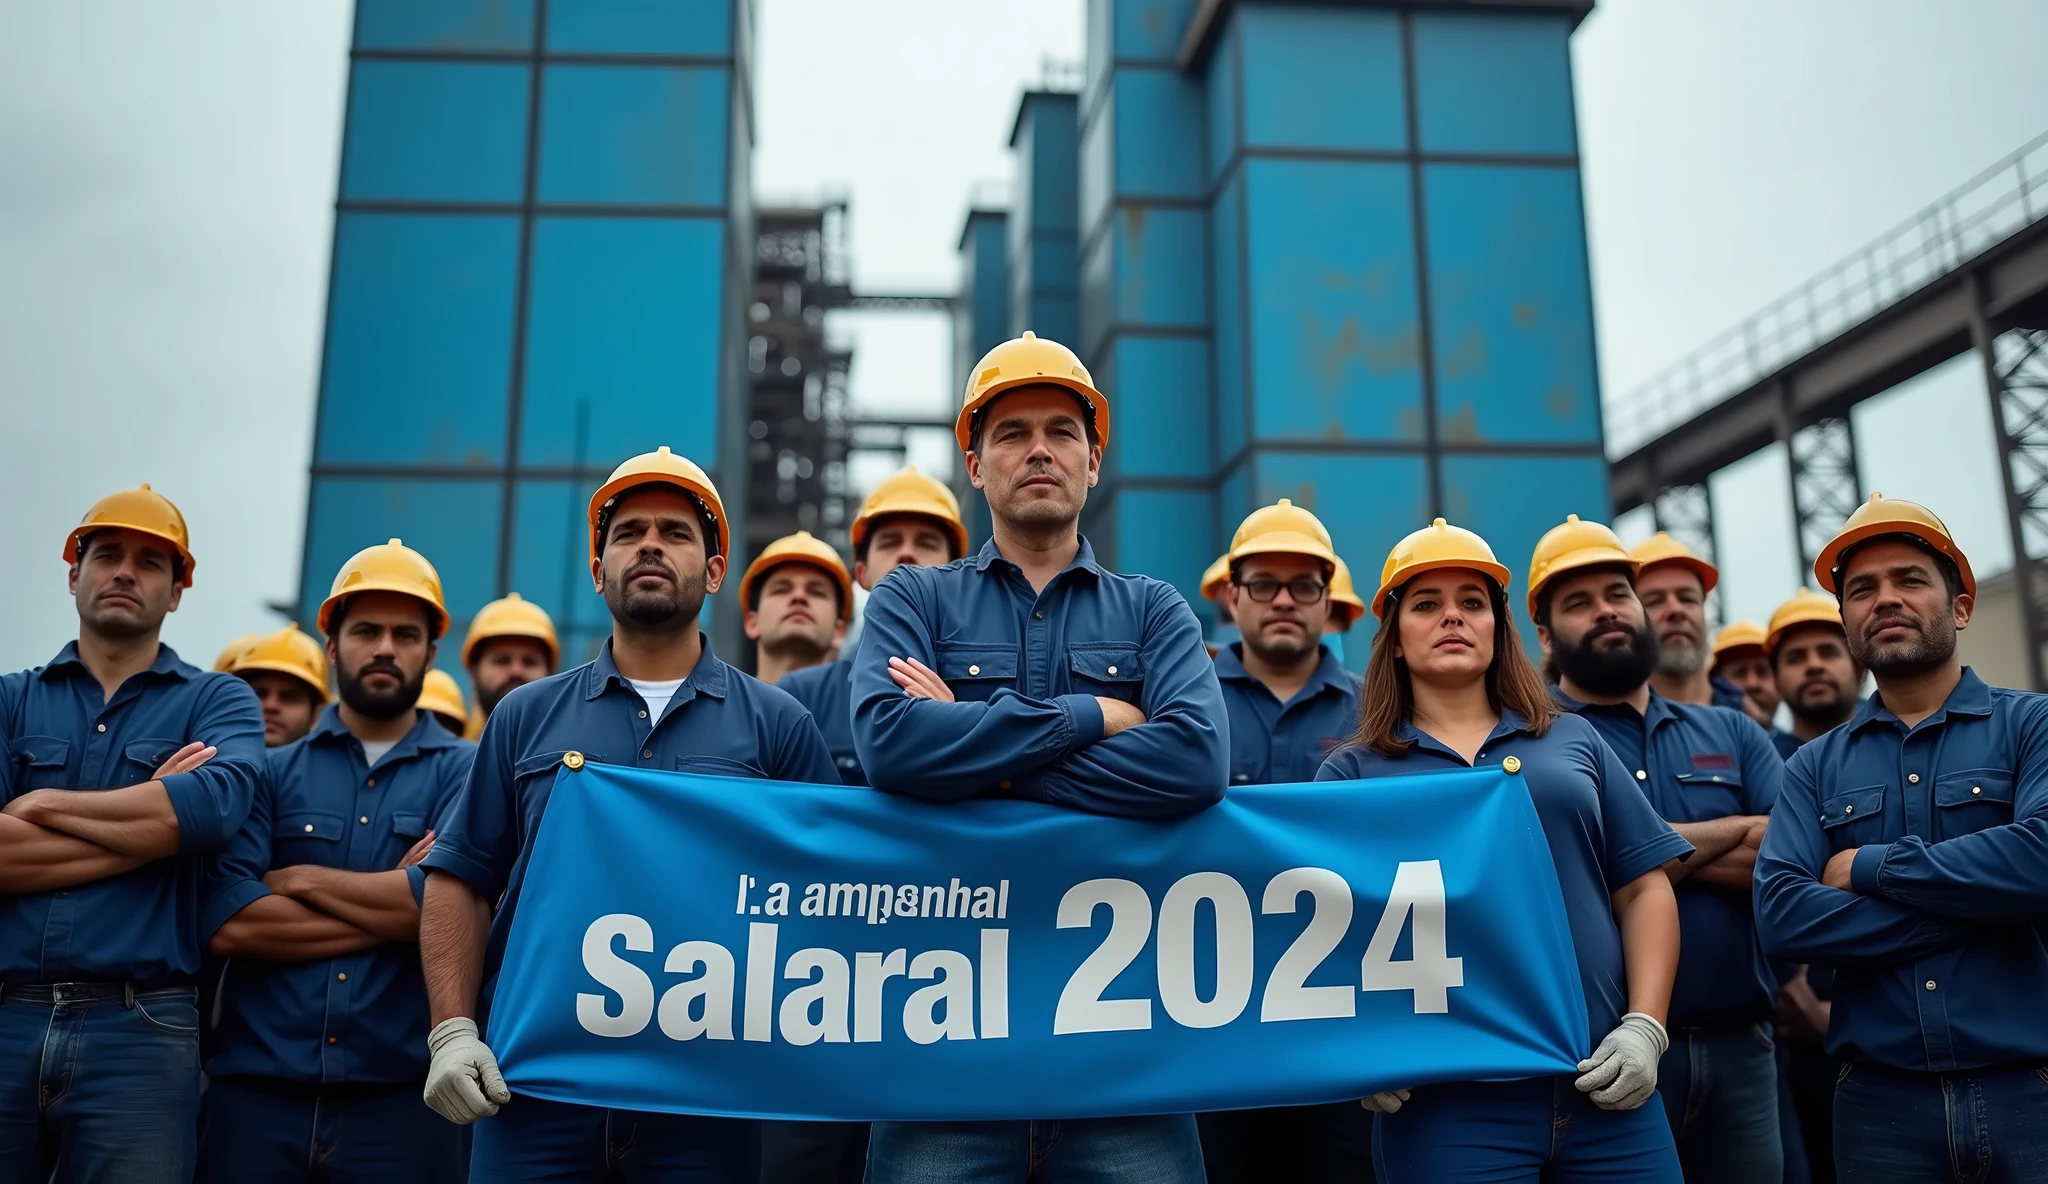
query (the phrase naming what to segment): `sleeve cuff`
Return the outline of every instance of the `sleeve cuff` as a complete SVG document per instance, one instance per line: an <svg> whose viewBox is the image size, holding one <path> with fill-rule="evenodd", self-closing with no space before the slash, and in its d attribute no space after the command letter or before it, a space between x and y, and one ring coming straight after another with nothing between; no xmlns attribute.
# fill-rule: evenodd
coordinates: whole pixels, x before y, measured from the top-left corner
<svg viewBox="0 0 2048 1184"><path fill-rule="evenodd" d="M488 901L495 902L502 891L502 884L482 862L454 849L444 840L437 840L435 846L416 868L422 872L420 898L423 902L425 871L442 871L460 878Z"/></svg>
<svg viewBox="0 0 2048 1184"><path fill-rule="evenodd" d="M1861 846L1852 860L1850 878L1852 890L1860 894L1875 895L1879 893L1878 877L1884 857L1888 854L1889 847L1881 844Z"/></svg>
<svg viewBox="0 0 2048 1184"><path fill-rule="evenodd" d="M426 877L426 872L422 864L415 864L404 869L408 880L408 885L415 903L416 907L423 907L424 890Z"/></svg>
<svg viewBox="0 0 2048 1184"><path fill-rule="evenodd" d="M1056 700L1067 715L1074 731L1074 750L1103 740L1105 727L1101 704L1092 695L1080 694L1061 695Z"/></svg>
<svg viewBox="0 0 2048 1184"><path fill-rule="evenodd" d="M1608 890L1613 891L1671 860L1689 857L1696 849L1677 832L1668 830L1663 834L1617 856L1609 870L1613 878Z"/></svg>
<svg viewBox="0 0 2048 1184"><path fill-rule="evenodd" d="M216 820L211 818L206 789L195 771L173 775L160 779L170 801L178 826L178 845L181 854L211 852L226 842Z"/></svg>
<svg viewBox="0 0 2048 1184"><path fill-rule="evenodd" d="M223 924L252 902L273 894L259 879L244 879L211 889L202 907L201 917L202 947L206 944Z"/></svg>

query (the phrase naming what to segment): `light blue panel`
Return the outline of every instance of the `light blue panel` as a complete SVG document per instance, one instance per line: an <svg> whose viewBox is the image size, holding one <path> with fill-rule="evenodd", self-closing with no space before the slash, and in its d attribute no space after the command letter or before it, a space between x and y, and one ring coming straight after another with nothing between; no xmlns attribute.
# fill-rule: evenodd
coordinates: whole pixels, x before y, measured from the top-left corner
<svg viewBox="0 0 2048 1184"><path fill-rule="evenodd" d="M1060 295L1040 289L1032 293L1025 312L1026 328L1031 328L1039 336L1066 344L1078 343L1080 339L1078 303L1073 294Z"/></svg>
<svg viewBox="0 0 2048 1184"><path fill-rule="evenodd" d="M365 60L355 63L349 92L340 197L449 201L518 201L522 198L530 69L525 65Z"/></svg>
<svg viewBox="0 0 2048 1184"><path fill-rule="evenodd" d="M1389 440L1421 442L1425 436L1421 398L1420 338L1408 166L1361 162L1266 159L1246 164L1254 425L1258 439Z"/></svg>
<svg viewBox="0 0 2048 1184"><path fill-rule="evenodd" d="M1112 0L1113 16L1114 56L1119 61L1146 61L1169 64L1173 61L1193 13L1199 6L1199 0Z"/></svg>
<svg viewBox="0 0 2048 1184"><path fill-rule="evenodd" d="M361 49L405 49L434 51L529 50L533 44L534 0L357 0L354 45Z"/></svg>
<svg viewBox="0 0 2048 1184"><path fill-rule="evenodd" d="M1243 45L1244 142L1255 146L1361 150L1399 150L1406 147L1407 137L1399 14L1390 9L1349 9L1335 6L1281 7L1242 4L1234 10Z"/></svg>
<svg viewBox="0 0 2048 1184"><path fill-rule="evenodd" d="M1111 436L1115 476L1183 477L1206 482L1212 470L1209 424L1209 353L1206 341L1196 337L1122 336L1113 343L1111 367L1106 375L1099 375L1113 403Z"/></svg>
<svg viewBox="0 0 2048 1184"><path fill-rule="evenodd" d="M1423 152L1572 154L1577 151L1569 47L1570 23L1563 14L1516 14L1490 11L1482 13L1419 12L1412 16L1419 132Z"/></svg>
<svg viewBox="0 0 2048 1184"><path fill-rule="evenodd" d="M1036 291L1046 291L1072 293L1078 284L1078 260L1073 239L1068 232L1053 232L1035 237L1028 247L1031 263L1031 287Z"/></svg>
<svg viewBox="0 0 2048 1184"><path fill-rule="evenodd" d="M650 53L723 56L729 51L731 37L730 18L733 0L549 0L546 12L546 45L554 52Z"/></svg>
<svg viewBox="0 0 2048 1184"><path fill-rule="evenodd" d="M1453 523L1475 531L1489 542L1498 560L1511 570L1510 600L1519 624L1533 646L1535 632L1526 618L1527 573L1536 542L1546 532L1576 512L1583 520L1608 521L1607 472L1601 457L1565 458L1499 457L1446 454L1441 461L1444 515Z"/></svg>
<svg viewBox="0 0 2048 1184"><path fill-rule="evenodd" d="M337 222L315 461L327 464L420 464L485 467L501 464L504 456L519 242L517 217L342 213Z"/></svg>
<svg viewBox="0 0 2048 1184"><path fill-rule="evenodd" d="M1578 174L1572 169L1430 165L1424 171L1439 435L1448 446L1481 442L1599 442L1601 426L1586 245Z"/></svg>
<svg viewBox="0 0 2048 1184"><path fill-rule="evenodd" d="M634 66L550 66L544 80L539 190L541 200L722 206L726 191L729 71L723 68L681 68Z"/></svg>
<svg viewBox="0 0 2048 1184"><path fill-rule="evenodd" d="M1028 178L1033 234L1045 230L1072 232L1078 229L1078 105L1073 95L1039 93L1028 97L1031 103ZM1025 176L1024 152L1019 151L1020 183Z"/></svg>
<svg viewBox="0 0 2048 1184"><path fill-rule="evenodd" d="M1237 55L1239 38L1237 24L1234 20L1214 48L1209 59L1205 88L1208 107L1208 142L1205 177L1212 186L1229 165L1240 144Z"/></svg>
<svg viewBox="0 0 2048 1184"><path fill-rule="evenodd" d="M534 232L531 302L520 454L522 464L607 466L664 444L711 470L715 462L720 368L723 223L708 219L576 218L541 218Z"/></svg>
<svg viewBox="0 0 2048 1184"><path fill-rule="evenodd" d="M495 595L503 486L500 480L415 480L321 476L312 481L298 620L309 630L340 566L358 551L396 537L425 556L439 573L452 617L465 620Z"/></svg>
<svg viewBox="0 0 2048 1184"><path fill-rule="evenodd" d="M1251 477L1255 458L1247 456L1227 471L1218 483L1216 496L1217 532L1212 541L1211 553L1205 564L1226 551L1236 528L1255 507L1251 500Z"/></svg>
<svg viewBox="0 0 2048 1184"><path fill-rule="evenodd" d="M1009 337L1009 291L1005 215L982 213L973 216L965 238L964 252L968 269L970 306L968 355L964 364L970 365L989 349Z"/></svg>
<svg viewBox="0 0 2048 1184"><path fill-rule="evenodd" d="M1205 99L1200 81L1178 73L1151 69L1119 70L1113 83L1116 93L1113 111L1116 127L1115 159L1117 197L1205 197Z"/></svg>
<svg viewBox="0 0 2048 1184"><path fill-rule="evenodd" d="M1202 327L1207 323L1207 218L1203 211L1176 207L1156 207L1134 202L1119 205L1112 229L1115 259L1112 315L1117 326Z"/></svg>
<svg viewBox="0 0 2048 1184"><path fill-rule="evenodd" d="M1211 265L1214 321L1212 327L1214 370L1216 448L1219 460L1226 461L1238 455L1247 438L1247 412L1244 376L1244 335L1240 216L1243 193L1242 179L1234 176L1219 194L1210 216Z"/></svg>
<svg viewBox="0 0 2048 1184"><path fill-rule="evenodd" d="M560 630L565 628L594 632L609 631L610 616L601 596L593 590L590 574L586 503L596 484L587 481L521 480L515 489L511 573L512 586L524 597L547 610Z"/></svg>
<svg viewBox="0 0 2048 1184"><path fill-rule="evenodd" d="M1115 197L1113 169L1116 95L1112 90L1081 129L1078 165L1078 192L1080 221L1084 240L1107 218Z"/></svg>
<svg viewBox="0 0 2048 1184"><path fill-rule="evenodd" d="M1114 570L1150 576L1173 583L1191 604L1199 603L1199 576L1214 557L1209 545L1212 532L1212 497L1206 489L1145 489L1125 488L1118 491L1113 508L1117 546Z"/></svg>
<svg viewBox="0 0 2048 1184"><path fill-rule="evenodd" d="M1395 542L1431 520L1426 463L1423 456L1284 452L1261 450L1255 460L1254 506L1267 506L1285 496L1316 514L1330 532L1337 551L1348 562L1363 596L1369 596L1373 582Z"/></svg>

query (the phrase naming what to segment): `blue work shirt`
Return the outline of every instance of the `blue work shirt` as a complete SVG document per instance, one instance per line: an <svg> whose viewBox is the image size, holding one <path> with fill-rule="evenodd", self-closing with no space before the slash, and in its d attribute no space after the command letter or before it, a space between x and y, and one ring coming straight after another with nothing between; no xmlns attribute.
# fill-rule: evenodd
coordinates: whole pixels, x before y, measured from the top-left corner
<svg viewBox="0 0 2048 1184"><path fill-rule="evenodd" d="M467 785L458 797L423 866L458 876L486 901L496 901L479 996L479 1018L487 1009L519 899L527 861L564 754L576 750L588 761L634 768L820 784L840 784L838 775L811 715L787 694L721 662L705 637L701 658L657 721L650 721L647 704L615 667L609 638L592 662L516 688L490 714Z"/></svg>
<svg viewBox="0 0 2048 1184"><path fill-rule="evenodd" d="M1628 1010L1622 942L1611 899L1614 892L1672 859L1687 855L1694 849L1653 811L1622 764L1586 720L1567 714L1556 719L1542 736L1533 735L1520 715L1506 710L1470 765L1458 754L1407 722L1400 735L1413 746L1401 757L1387 757L1355 744L1338 749L1317 772L1316 781L1370 779L1470 767L1499 766L1507 756L1515 756L1553 856L1584 991L1591 1039L1597 1045Z"/></svg>
<svg viewBox="0 0 2048 1184"><path fill-rule="evenodd" d="M360 743L341 721L338 707L329 706L306 737L268 753L268 771L248 820L215 861L201 918L207 937L249 903L271 894L262 877L273 869L307 863L361 873L390 872L430 828L436 830L468 778L476 745L453 736L424 711L404 738L371 767ZM339 957L303 961L231 959L220 982L217 1025L208 1036L205 1069L210 1077L261 1076L309 1084L423 1081L427 1065L428 1009L417 942L392 942ZM425 875L417 865L405 870L418 903Z"/></svg>
<svg viewBox="0 0 2048 1184"><path fill-rule="evenodd" d="M789 672L775 685L797 700L810 713L817 724L840 776L846 785L865 787L868 783L853 738L851 702L851 680L853 665L850 658L842 658L831 663Z"/></svg>
<svg viewBox="0 0 2048 1184"><path fill-rule="evenodd" d="M161 763L190 741L213 745L219 752L198 769L162 780L178 823L179 853L112 877L58 891L24 895L0 894L0 982L24 983L120 978L146 985L195 976L201 968L200 899L207 855L224 846L248 816L265 757L261 710L253 691L240 679L191 667L164 645L150 668L128 677L109 699L71 642L48 665L0 677L0 721L11 771L7 798L38 789L100 790L147 783Z"/></svg>
<svg viewBox="0 0 2048 1184"><path fill-rule="evenodd" d="M1737 815L1769 814L1782 786L1783 763L1760 726L1740 711L1721 707L1675 703L1651 691L1647 713L1639 715L1631 704L1587 705L1554 690L1560 704L1590 722L1629 771L1657 813L1670 823L1690 823ZM1751 893L1685 880L1675 884L1683 941L1669 1015L1673 1028L1755 1023L1773 1018L1778 981L1757 937Z"/></svg>
<svg viewBox="0 0 2048 1184"><path fill-rule="evenodd" d="M1872 695L1848 723L1803 746L1788 764L1784 800L1767 833L1756 870L1756 895L1763 941L1774 957L1834 967L1828 1047L1831 1054L1907 1070L1943 1072L2048 1061L2048 740L2048 696L1988 686L1967 667L1942 707L1909 730ZM1832 854L1854 847L1850 892L1825 886L1819 880Z"/></svg>
<svg viewBox="0 0 2048 1184"><path fill-rule="evenodd" d="M940 567L898 567L871 592L853 675L853 732L863 767L877 789L938 801L1005 795L1116 816L1165 817L1189 814L1221 800L1227 782L1228 724L1216 673L1192 610L1174 587L1146 576L1111 573L1099 565L1084 537L1075 559L1037 592L990 540L977 556ZM949 684L955 703L909 697L888 675L890 657L919 660ZM1100 696L1135 704L1147 721L1105 739Z"/></svg>
<svg viewBox="0 0 2048 1184"><path fill-rule="evenodd" d="M1733 682L1717 674L1709 674L1712 706L1720 707L1746 714L1745 706L1746 698L1745 693Z"/></svg>
<svg viewBox="0 0 2048 1184"><path fill-rule="evenodd" d="M1361 677L1345 669L1329 648L1319 646L1320 662L1307 683L1284 706L1272 692L1243 667L1241 641L1217 651L1215 667L1229 719L1231 785L1312 782L1326 757L1358 731Z"/></svg>
<svg viewBox="0 0 2048 1184"><path fill-rule="evenodd" d="M1769 733L1773 746L1783 760L1789 761L1804 743L1793 733L1774 728Z"/></svg>

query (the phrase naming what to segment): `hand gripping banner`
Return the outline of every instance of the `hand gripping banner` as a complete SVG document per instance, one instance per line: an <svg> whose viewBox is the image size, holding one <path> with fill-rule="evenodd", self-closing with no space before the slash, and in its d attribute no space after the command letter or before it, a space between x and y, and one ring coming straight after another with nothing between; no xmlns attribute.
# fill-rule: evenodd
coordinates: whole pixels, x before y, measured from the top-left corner
<svg viewBox="0 0 2048 1184"><path fill-rule="evenodd" d="M515 1093L605 1107L783 1119L946 1120L1151 1114L1326 1102L1429 1083L1567 1073L1589 1048L1585 1008L1556 874L1532 804L1517 777L1495 770L1232 790L1222 805L1174 822L1130 821L999 799L937 806L867 790L651 772L590 764L560 771L527 871L487 1033Z"/></svg>

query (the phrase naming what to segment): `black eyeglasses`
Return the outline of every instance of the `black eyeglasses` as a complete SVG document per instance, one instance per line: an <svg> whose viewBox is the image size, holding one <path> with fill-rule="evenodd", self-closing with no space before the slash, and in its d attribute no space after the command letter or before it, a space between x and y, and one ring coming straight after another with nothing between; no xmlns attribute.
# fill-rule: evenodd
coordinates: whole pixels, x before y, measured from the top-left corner
<svg viewBox="0 0 2048 1184"><path fill-rule="evenodd" d="M1268 578L1255 578L1249 581L1241 581L1237 583L1254 602L1264 603L1273 601L1283 587L1288 591L1293 602L1299 605L1315 604L1322 599L1326 590L1326 585L1313 577L1302 576L1285 582Z"/></svg>

